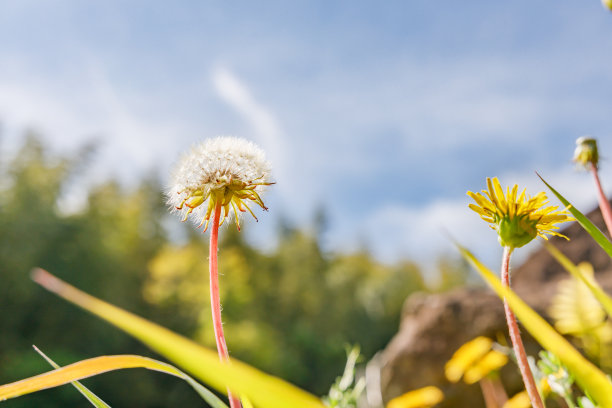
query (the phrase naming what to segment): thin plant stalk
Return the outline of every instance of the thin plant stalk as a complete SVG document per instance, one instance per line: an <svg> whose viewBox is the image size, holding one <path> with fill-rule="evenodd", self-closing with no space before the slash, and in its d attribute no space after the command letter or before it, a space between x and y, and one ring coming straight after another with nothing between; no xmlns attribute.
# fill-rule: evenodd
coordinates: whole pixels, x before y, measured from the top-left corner
<svg viewBox="0 0 612 408"><path fill-rule="evenodd" d="M612 235L612 209L608 200L606 196L603 191L599 177L598 172L598 168L594 165L590 165L595 181L595 183L599 201L600 209L602 213L609 235Z"/></svg>
<svg viewBox="0 0 612 408"><path fill-rule="evenodd" d="M501 383L498 378L492 378L484 377L479 382L485 402L486 408L501 408L507 402L508 398L506 393Z"/></svg>
<svg viewBox="0 0 612 408"><path fill-rule="evenodd" d="M516 318L509 305L506 299L504 299L504 306L506 318L509 330L509 334L513 347L524 384L532 405L535 408L544 408L544 406L536 385L533 374L530 368L524 346L520 334ZM509 288L510 286L509 265L512 248L506 246L504 248L501 271L501 280L503 285Z"/></svg>
<svg viewBox="0 0 612 408"><path fill-rule="evenodd" d="M210 293L212 317L217 348L220 360L229 364L229 355L225 339L222 325L219 287L217 255L218 251L218 236L220 217L222 207L219 201L215 207L210 237L209 262L210 288ZM230 408L241 408L240 400L230 392L228 387L228 397L230 404Z"/></svg>

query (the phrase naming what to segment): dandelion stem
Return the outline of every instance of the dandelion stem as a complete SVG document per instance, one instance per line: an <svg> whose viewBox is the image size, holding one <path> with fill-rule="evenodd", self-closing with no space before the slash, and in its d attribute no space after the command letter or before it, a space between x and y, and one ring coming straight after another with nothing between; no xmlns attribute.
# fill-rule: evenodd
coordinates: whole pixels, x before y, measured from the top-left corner
<svg viewBox="0 0 612 408"><path fill-rule="evenodd" d="M597 166L591 165L592 172L594 177L599 201L600 209L602 213L609 235L612 235L612 209L608 200L606 196L603 191L599 177L598 172Z"/></svg>
<svg viewBox="0 0 612 408"><path fill-rule="evenodd" d="M229 355L225 339L222 325L220 297L219 290L218 267L217 257L218 247L218 236L220 217L222 207L220 200L215 207L210 238L209 263L210 287L210 295L211 301L212 317L217 348L220 360L229 363ZM228 397L231 408L241 408L240 400L232 394L228 387Z"/></svg>
<svg viewBox="0 0 612 408"><path fill-rule="evenodd" d="M535 381L528 362L527 357L521 337L516 318L509 305L504 298L504 306L506 318L509 330L509 333L520 371L533 408L544 408L544 406L536 386ZM510 287L509 265L512 248L505 246L504 248L501 271L502 284L507 287Z"/></svg>

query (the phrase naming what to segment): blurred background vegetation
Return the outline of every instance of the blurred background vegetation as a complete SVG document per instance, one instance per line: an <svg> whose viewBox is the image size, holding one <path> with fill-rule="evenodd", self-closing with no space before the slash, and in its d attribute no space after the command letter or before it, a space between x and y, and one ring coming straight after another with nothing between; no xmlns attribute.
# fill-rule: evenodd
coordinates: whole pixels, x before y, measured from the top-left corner
<svg viewBox="0 0 612 408"><path fill-rule="evenodd" d="M7 383L45 371L50 367L30 348L34 343L61 365L100 355L131 353L157 357L135 341L105 323L43 291L30 281L28 274L33 267L40 266L93 295L159 323L214 348L209 306L207 272L207 237L174 217L170 225L159 179L142 180L135 188L125 188L112 179L89 190L85 208L68 213L58 205L76 173L83 170L95 149L86 146L70 157L51 154L31 132L13 157L2 157L0 164L0 383ZM311 228L301 229L280 221L278 246L265 252L252 245L231 225L223 230L220 257L221 289L225 328L231 354L263 370L282 377L318 395L324 395L344 367L346 344L359 344L366 359L384 347L397 330L402 304L407 296L416 291L441 291L464 284L468 276L464 265L442 258L437 281L425 280L418 266L407 260L391 265L379 262L365 249L351 253L327 253L321 249L321 236L325 229L324 212L315 216ZM179 380L143 370L129 370L92 378L84 382L111 405L136 407L203 406L198 396ZM66 386L5 402L5 407L43 407L89 406L73 388ZM171 240L165 224L183 228L188 241L179 245Z"/></svg>

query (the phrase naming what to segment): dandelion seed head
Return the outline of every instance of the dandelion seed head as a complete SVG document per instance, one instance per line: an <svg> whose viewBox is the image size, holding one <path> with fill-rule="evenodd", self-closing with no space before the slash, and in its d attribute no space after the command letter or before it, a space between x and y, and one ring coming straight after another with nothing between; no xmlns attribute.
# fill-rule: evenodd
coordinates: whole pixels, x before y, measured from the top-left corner
<svg viewBox="0 0 612 408"><path fill-rule="evenodd" d="M270 163L266 160L264 151L253 143L244 139L233 137L215 137L194 146L180 158L171 175L170 187L167 192L167 201L174 211L181 213L184 221L189 218L200 227L208 222L217 205L222 206L221 223L232 214L236 217L236 223L239 229L239 213L248 212L257 219L248 204L249 201L255 203L263 209L267 210L260 195L266 185L274 184L270 181Z"/></svg>

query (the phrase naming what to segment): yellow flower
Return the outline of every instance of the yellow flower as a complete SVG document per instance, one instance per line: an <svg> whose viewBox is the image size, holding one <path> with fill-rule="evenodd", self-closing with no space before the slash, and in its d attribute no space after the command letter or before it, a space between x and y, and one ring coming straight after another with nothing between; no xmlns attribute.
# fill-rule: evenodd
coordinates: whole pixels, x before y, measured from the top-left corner
<svg viewBox="0 0 612 408"><path fill-rule="evenodd" d="M472 384L477 382L491 373L497 371L507 364L508 360L507 355L496 350L491 350L474 365L467 370L464 375L464 382L467 384Z"/></svg>
<svg viewBox="0 0 612 408"><path fill-rule="evenodd" d="M432 386L428 386L423 388L408 392L400 396L393 399L387 404L387 408L429 408L441 402L444 398L442 391L436 387Z"/></svg>
<svg viewBox="0 0 612 408"><path fill-rule="evenodd" d="M509 399L501 408L531 408L532 406L529 396L527 391L521 391ZM539 383L538 389L542 397L545 398L551 393L551 388L547 378L542 378Z"/></svg>
<svg viewBox="0 0 612 408"><path fill-rule="evenodd" d="M491 373L500 369L508 362L507 356L499 351L492 350L493 342L491 339L481 336L464 344L454 353L452 357L445 365L445 374L448 380L454 383L459 381L463 375L465 383L472 384L487 376Z"/></svg>
<svg viewBox="0 0 612 408"><path fill-rule="evenodd" d="M571 276L559 282L557 286L557 292L553 298L549 311L549 315L555 320L555 327L560 333L581 336L589 334L594 335L599 328L603 328L604 324L607 319L606 313L587 285L583 281ZM582 262L577 266L587 280L594 282L594 271L592 265L586 262Z"/></svg>
<svg viewBox="0 0 612 408"><path fill-rule="evenodd" d="M497 178L487 178L488 190L482 190L482 194L469 191L466 193L477 203L468 205L471 209L479 214L481 218L490 224L491 228L498 232L498 238L501 245L512 249L524 246L537 236L548 239L546 235L554 235L569 239L563 235L555 232L558 228L555 224L573 220L565 209L559 211L557 206L548 206L547 195L543 191L532 197L527 196L524 189L517 198L518 185L514 185L511 190L508 186L505 194Z"/></svg>
<svg viewBox="0 0 612 408"><path fill-rule="evenodd" d="M526 391L522 391L515 395L506 402L503 406L503 408L529 408L532 406L528 395Z"/></svg>
<svg viewBox="0 0 612 408"><path fill-rule="evenodd" d="M452 382L456 382L460 380L464 373L473 365L491 350L493 341L487 337L479 336L474 339L469 341L461 346L453 355L451 359L445 364L445 374L448 380Z"/></svg>

